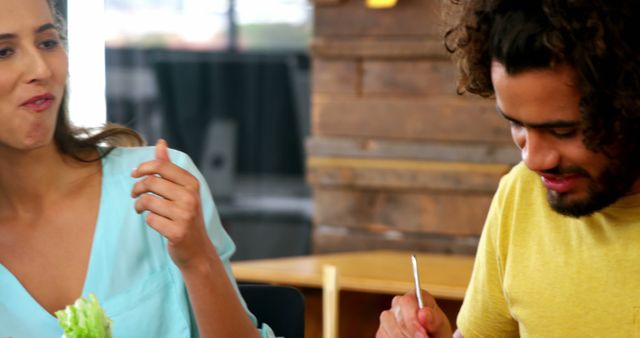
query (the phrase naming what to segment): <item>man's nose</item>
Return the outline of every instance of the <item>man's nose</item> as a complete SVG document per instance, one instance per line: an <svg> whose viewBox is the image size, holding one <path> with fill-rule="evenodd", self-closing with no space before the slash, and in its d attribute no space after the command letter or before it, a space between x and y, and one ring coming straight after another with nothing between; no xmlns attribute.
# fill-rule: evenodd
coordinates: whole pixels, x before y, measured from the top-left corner
<svg viewBox="0 0 640 338"><path fill-rule="evenodd" d="M540 131L526 130L524 137L524 142L520 147L522 160L530 170L540 172L549 170L557 167L560 161L559 154L555 146L544 137Z"/></svg>

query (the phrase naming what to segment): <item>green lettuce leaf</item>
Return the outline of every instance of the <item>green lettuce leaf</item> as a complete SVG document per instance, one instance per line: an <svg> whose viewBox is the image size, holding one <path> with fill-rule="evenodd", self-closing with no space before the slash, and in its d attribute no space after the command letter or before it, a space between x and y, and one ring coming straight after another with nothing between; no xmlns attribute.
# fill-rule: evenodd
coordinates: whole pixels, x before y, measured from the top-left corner
<svg viewBox="0 0 640 338"><path fill-rule="evenodd" d="M111 329L111 321L106 315L94 294L89 294L87 298L80 298L72 305L67 306L64 310L57 311L55 314L61 327L63 328L64 332L63 338L112 338Z"/></svg>

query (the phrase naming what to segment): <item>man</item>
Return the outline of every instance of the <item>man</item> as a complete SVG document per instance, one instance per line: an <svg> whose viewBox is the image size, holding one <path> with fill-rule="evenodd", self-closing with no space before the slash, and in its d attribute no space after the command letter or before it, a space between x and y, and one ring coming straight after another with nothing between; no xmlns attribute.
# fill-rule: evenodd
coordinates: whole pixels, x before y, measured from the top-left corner
<svg viewBox="0 0 640 338"><path fill-rule="evenodd" d="M456 337L627 337L640 334L640 60L639 39L633 36L639 27L640 14L633 0L530 0L460 1L462 9L459 21L446 35L447 48L453 52L460 72L459 91L495 98L497 111L510 125L514 143L521 149L522 161L503 178L490 208L480 241L473 273L457 322ZM382 313L377 337L452 337L451 325L432 297L425 292L426 308L419 309L414 295L410 292L394 298L391 309Z"/></svg>

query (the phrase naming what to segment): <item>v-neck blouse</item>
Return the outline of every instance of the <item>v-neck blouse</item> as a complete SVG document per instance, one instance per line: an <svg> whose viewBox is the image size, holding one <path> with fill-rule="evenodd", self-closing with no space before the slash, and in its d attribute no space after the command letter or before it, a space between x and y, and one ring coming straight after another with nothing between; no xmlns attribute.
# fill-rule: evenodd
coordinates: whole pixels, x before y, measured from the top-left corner
<svg viewBox="0 0 640 338"><path fill-rule="evenodd" d="M102 184L100 206L82 295L95 294L113 323L113 334L115 338L168 337L199 337L181 273L172 261L167 250L167 240L144 222L145 214L136 214L134 207L134 199L129 195L136 180L129 175L140 163L154 159L154 147L134 148L116 148L102 160ZM0 337L27 338L61 337L63 333L56 318L39 305L9 270L0 264ZM206 182L189 157L182 152L170 150L171 161L193 174L200 181L202 207L208 235L216 247L228 275L237 291L237 287L230 268L230 258L236 247L222 227ZM265 324L261 331L262 337L272 337L273 333ZM256 319L248 313L255 324Z"/></svg>

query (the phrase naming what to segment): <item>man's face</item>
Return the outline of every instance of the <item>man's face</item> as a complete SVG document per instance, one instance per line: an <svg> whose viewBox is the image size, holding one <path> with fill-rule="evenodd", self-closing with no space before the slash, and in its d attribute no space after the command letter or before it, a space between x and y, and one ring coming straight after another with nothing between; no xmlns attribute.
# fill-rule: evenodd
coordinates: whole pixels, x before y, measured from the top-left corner
<svg viewBox="0 0 640 338"><path fill-rule="evenodd" d="M575 85L576 77L575 71L570 66L561 66L551 69L526 71L515 75L508 75L503 65L497 62L492 62L491 75L496 97L497 109L511 124L511 132L514 142L521 150L522 159L528 168L538 174L548 191L548 199L552 208L559 213L576 217L587 215L606 207L625 194L640 191L640 183L637 178L637 171L622 160L608 158L601 152L596 153L586 148L582 141L583 137L582 131L583 125L579 110L580 92Z"/></svg>

